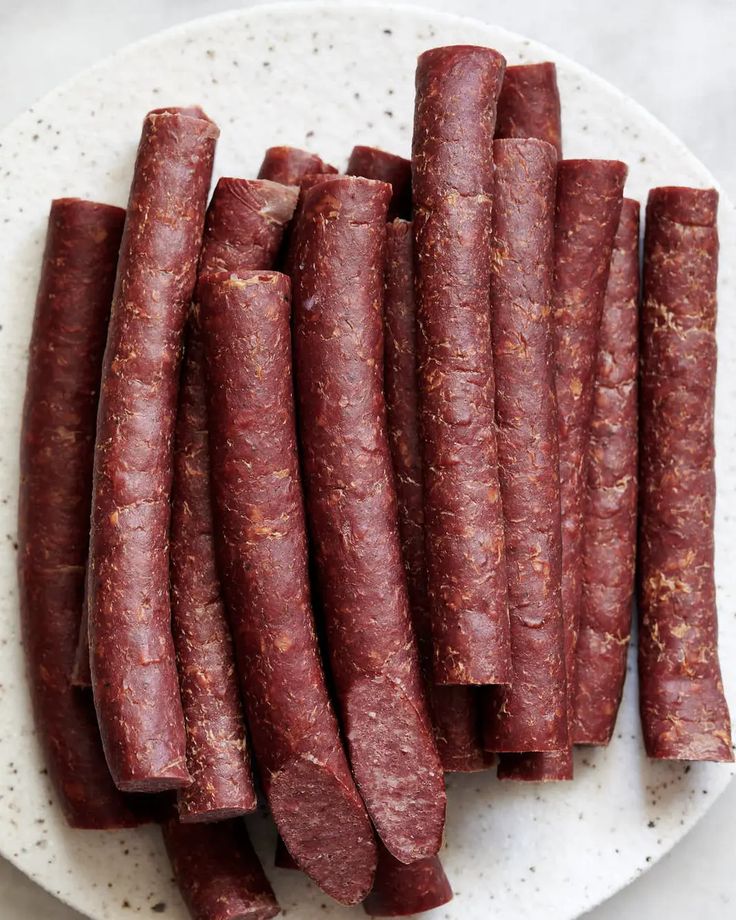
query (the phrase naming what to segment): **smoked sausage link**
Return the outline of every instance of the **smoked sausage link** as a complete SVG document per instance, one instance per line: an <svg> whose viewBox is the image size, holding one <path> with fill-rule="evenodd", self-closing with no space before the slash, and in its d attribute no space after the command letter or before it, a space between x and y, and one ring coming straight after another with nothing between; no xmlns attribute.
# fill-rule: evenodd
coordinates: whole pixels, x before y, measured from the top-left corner
<svg viewBox="0 0 736 920"><path fill-rule="evenodd" d="M561 106L555 64L551 62L534 63L507 67L498 101L496 132L496 138L536 138L548 142L556 149L559 158L562 154L561 123Z"/></svg>
<svg viewBox="0 0 736 920"><path fill-rule="evenodd" d="M555 197L557 156L550 144L536 139L510 139L494 141L495 178L492 250L491 310L499 464L504 523L514 675L512 686L491 688L486 692L485 747L498 752L556 751L568 746L567 696L561 594L561 536L558 432L552 323L553 253Z"/></svg>
<svg viewBox="0 0 736 920"><path fill-rule="evenodd" d="M71 679L80 628L88 546L95 425L102 362L119 246L126 212L119 208L77 199L59 199L52 202L31 341L21 439L18 567L22 632L37 733L42 744L45 763L68 823L75 828L118 828L139 824L125 797L115 788L105 761L91 696L72 687Z"/></svg>
<svg viewBox="0 0 736 920"><path fill-rule="evenodd" d="M383 302L385 223L391 189L387 184L356 177L339 177L317 184L305 194L294 261L294 325L295 363L306 499L335 689L353 772L377 831L394 856L406 863L437 852L441 843L445 809L444 780L429 721L411 621L397 525L397 506L386 427L383 388Z"/></svg>
<svg viewBox="0 0 736 920"><path fill-rule="evenodd" d="M176 793L181 821L212 821L242 815L257 809L257 799L250 771L244 720L237 681L233 649L216 569L210 491L210 473L203 351L200 332L190 323L183 371L176 431L171 529L171 586L172 626L186 730L186 757L192 783Z"/></svg>
<svg viewBox="0 0 736 920"><path fill-rule="evenodd" d="M190 317L177 423L171 530L171 577L172 623L187 737L187 763L193 783L178 792L179 816L183 821L212 820L249 812L256 806L231 637L226 618L216 566L210 488L210 474L203 349L200 329L194 314ZM220 178L206 216L199 272L245 268L269 268L275 260L296 201L297 189L266 181Z"/></svg>
<svg viewBox="0 0 736 920"><path fill-rule="evenodd" d="M613 250L600 330L588 460L587 487L584 518L581 618L576 654L575 700L571 738L574 744L608 744L612 735L623 690L631 625L636 547L638 426L637 393L639 314L639 203L625 198Z"/></svg>
<svg viewBox="0 0 736 920"><path fill-rule="evenodd" d="M553 327L560 458L560 488L562 523L562 605L565 639L568 723L574 709L575 659L582 587L582 547L584 498L586 493L588 445L592 412L599 328L614 241L621 210L627 167L621 161L585 160L560 160L557 173L554 255L555 269L553 307ZM498 777L534 781L571 780L573 773L572 749L561 751L503 756Z"/></svg>
<svg viewBox="0 0 736 920"><path fill-rule="evenodd" d="M438 751L445 771L469 772L486 768L493 760L481 749L480 724L475 688L464 686L439 686L434 684L432 672L432 639L428 599L424 535L423 485L419 423L419 398L416 371L416 311L414 288L412 225L398 218L387 225L385 302L384 307L384 385L387 414L387 426L397 495L399 530L410 605Z"/></svg>
<svg viewBox="0 0 736 920"><path fill-rule="evenodd" d="M449 902L454 895L438 856L428 857L407 865L396 860L383 846L379 845L377 870L373 888L363 903L363 908L368 915L375 917L398 917L411 915L436 908Z"/></svg>
<svg viewBox="0 0 736 920"><path fill-rule="evenodd" d="M180 356L184 325L194 285L218 128L208 119L167 111L145 117L124 228L103 371L95 454L88 596L92 684L106 757L116 784L123 790L152 791L183 786L190 781L185 759L185 732L170 625L168 532Z"/></svg>
<svg viewBox="0 0 736 920"><path fill-rule="evenodd" d="M716 297L719 241L716 220L718 197L716 190L667 187L650 191L646 215L641 332L639 554L638 565L640 710L647 755L658 759L732 761L730 720L718 662L716 596L714 576L714 408L716 361Z"/></svg>
<svg viewBox="0 0 736 920"><path fill-rule="evenodd" d="M495 123L495 109L505 64L503 57L491 49L467 45L428 50L418 58L412 164L418 339L418 371L423 441L424 499L429 596L434 648L434 679L437 684L475 684L508 683L512 677L502 514L498 476L494 414L494 379L489 316L491 210L493 183L492 145Z"/></svg>
<svg viewBox="0 0 736 920"><path fill-rule="evenodd" d="M305 175L320 173L337 174L337 169L333 166L326 163L317 155L301 149L287 146L276 146L267 149L257 177L286 185L299 185Z"/></svg>
<svg viewBox="0 0 736 920"><path fill-rule="evenodd" d="M388 214L389 220L396 218L408 218L411 211L411 161L407 159L374 147L356 145L351 152L348 162L346 174L368 178L386 182L391 185L393 192Z"/></svg>
<svg viewBox="0 0 736 920"><path fill-rule="evenodd" d="M280 909L270 885L250 841L245 824L241 819L207 824L181 824L173 814L162 825L163 838L177 884L193 920L268 920L278 914Z"/></svg>
<svg viewBox="0 0 736 920"><path fill-rule="evenodd" d="M217 524L217 552L237 656L243 698L261 779L276 826L295 862L327 893L346 904L361 901L371 886L376 860L374 839L369 820L349 770L325 684L313 622L308 580L306 531L297 454L292 377L289 278L274 272L232 272L201 275L199 285L201 320L206 349L213 495Z"/></svg>

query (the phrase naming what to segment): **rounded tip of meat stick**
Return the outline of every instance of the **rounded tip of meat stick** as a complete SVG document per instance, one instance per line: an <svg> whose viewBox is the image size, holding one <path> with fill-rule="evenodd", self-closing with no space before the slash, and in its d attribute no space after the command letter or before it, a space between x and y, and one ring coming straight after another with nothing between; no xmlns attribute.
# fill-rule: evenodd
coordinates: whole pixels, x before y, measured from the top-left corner
<svg viewBox="0 0 736 920"><path fill-rule="evenodd" d="M343 787L331 769L303 756L290 763L270 779L269 805L285 846L297 866L315 881L322 890L341 903L352 904L360 902L371 888L376 866L376 846L369 818L356 793Z"/></svg>

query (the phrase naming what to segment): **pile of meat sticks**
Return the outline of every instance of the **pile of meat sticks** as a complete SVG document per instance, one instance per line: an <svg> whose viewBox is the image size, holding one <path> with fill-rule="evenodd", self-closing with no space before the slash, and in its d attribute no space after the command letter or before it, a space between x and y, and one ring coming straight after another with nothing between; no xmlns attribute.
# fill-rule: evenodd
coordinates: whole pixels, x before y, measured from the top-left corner
<svg viewBox="0 0 736 920"><path fill-rule="evenodd" d="M218 128L199 108L155 110L144 121L127 210L75 199L53 201L32 339L22 442L19 562L25 644L38 729L60 803L74 828L120 828L158 820L183 894L196 920L272 917L279 908L239 817L257 808L254 770L280 835L277 864L298 867L331 897L379 916L407 914L444 904L452 894L438 859L445 817L444 772L488 769L497 755L499 779L536 781L571 780L573 744L608 744L623 690L638 544L640 702L646 753L664 759L731 761L730 725L718 664L713 555L713 420L717 254L716 191L668 187L651 190L647 208L641 311L639 292L639 205L623 196L626 164L604 160L561 160L560 107L554 64L511 67L491 48L461 46L432 49L418 59L412 162L371 148L355 147L345 176L313 154L289 148L269 149L257 180L221 178L207 207Z"/></svg>

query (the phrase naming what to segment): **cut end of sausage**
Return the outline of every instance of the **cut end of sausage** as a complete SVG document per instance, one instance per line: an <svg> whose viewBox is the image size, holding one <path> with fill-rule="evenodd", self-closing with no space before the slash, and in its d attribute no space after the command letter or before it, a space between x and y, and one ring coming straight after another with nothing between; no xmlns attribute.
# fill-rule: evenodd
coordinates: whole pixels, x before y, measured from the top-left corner
<svg viewBox="0 0 736 920"><path fill-rule="evenodd" d="M225 807L208 810L204 809L198 810L187 811L180 801L179 806L179 819L181 823L186 824L207 823L227 820L242 817L255 811L256 807Z"/></svg>
<svg viewBox="0 0 736 920"><path fill-rule="evenodd" d="M720 683L713 680L673 679L656 684L643 678L641 689L642 724L647 755L655 759L685 761L734 762L728 710Z"/></svg>
<svg viewBox="0 0 736 920"><path fill-rule="evenodd" d="M370 821L357 795L344 787L324 765L305 758L301 758L292 762L272 777L269 789L269 803L273 816L285 845L297 866L303 871L326 893L343 904L354 904L364 899L372 884L376 865L376 848Z"/></svg>
<svg viewBox="0 0 736 920"><path fill-rule="evenodd" d="M497 775L500 780L508 780L526 782L550 782L569 781L573 779L573 759L572 750L540 753L535 752L502 754L499 759L499 764Z"/></svg>
<svg viewBox="0 0 736 920"><path fill-rule="evenodd" d="M715 189L702 189L687 187L667 186L650 189L647 204L647 222L665 220L688 226L714 227L716 223L719 196Z"/></svg>
<svg viewBox="0 0 736 920"><path fill-rule="evenodd" d="M420 860L410 865L406 865L394 859L384 848L380 847L377 873L373 889L364 902L363 906L366 913L374 917L394 917L407 916L437 908L449 902L453 896L453 892L440 861L436 856Z"/></svg>
<svg viewBox="0 0 736 920"><path fill-rule="evenodd" d="M381 680L364 679L355 682L344 701L345 725L353 770L362 795L377 831L389 852L401 862L408 863L437 854L441 845L445 819L446 800L443 771L430 729L407 695L395 684Z"/></svg>
<svg viewBox="0 0 736 920"><path fill-rule="evenodd" d="M136 776L126 776L114 775L115 784L120 791L134 793L156 793L171 790L183 789L191 783L191 777L184 763L172 764L167 770L162 770L156 775L148 775L144 777Z"/></svg>

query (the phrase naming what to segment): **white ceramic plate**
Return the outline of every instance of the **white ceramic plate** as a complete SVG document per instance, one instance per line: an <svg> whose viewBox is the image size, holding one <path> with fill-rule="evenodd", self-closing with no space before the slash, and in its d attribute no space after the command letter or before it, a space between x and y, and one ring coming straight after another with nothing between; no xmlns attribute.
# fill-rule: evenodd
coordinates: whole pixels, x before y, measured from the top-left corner
<svg viewBox="0 0 736 920"><path fill-rule="evenodd" d="M66 829L44 774L30 714L19 643L15 559L18 436L28 341L49 199L70 194L124 205L142 117L148 109L165 104L201 103L222 127L215 172L239 176L254 175L265 147L283 142L307 147L343 166L353 143L370 143L407 155L410 143L415 58L429 46L465 42L495 46L512 62L556 60L563 102L565 155L617 157L630 163L627 193L642 198L649 186L663 184L715 185L713 177L671 134L635 103L584 69L547 48L491 25L417 9L344 5L336 6L288 5L257 8L196 21L132 46L53 92L0 134L0 368L0 677L0 851L51 892L97 920L161 913L176 920L186 917L155 828L127 832L83 832ZM577 752L575 783L542 787L497 783L492 773L451 778L444 860L456 897L433 916L450 919L570 920L612 894L661 857L700 818L731 779L729 766L648 763L643 755L636 710L636 685L631 673L615 739L609 749ZM733 267L724 261L721 272L717 440L719 481L717 531L721 651L726 687L736 712L736 571L726 553L736 542L734 452L736 381L736 302ZM282 905L302 920L349 915L296 873L272 870L273 834L264 818L249 823ZM720 219L723 254L736 252L736 213L722 200Z"/></svg>

